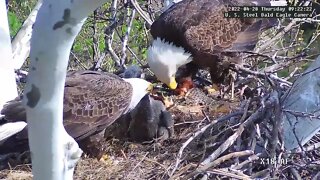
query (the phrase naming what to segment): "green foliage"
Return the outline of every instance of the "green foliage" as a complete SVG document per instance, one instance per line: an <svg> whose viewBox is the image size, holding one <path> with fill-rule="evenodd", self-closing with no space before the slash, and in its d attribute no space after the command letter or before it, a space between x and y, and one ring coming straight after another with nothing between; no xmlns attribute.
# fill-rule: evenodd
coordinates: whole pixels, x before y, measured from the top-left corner
<svg viewBox="0 0 320 180"><path fill-rule="evenodd" d="M95 61L105 53L107 54L102 64L102 68L106 70L113 71L115 70L114 62L108 52L106 52L106 45L105 38L109 35L105 33L105 30L111 26L114 22L111 18L112 13L111 9L112 1L106 3L95 11L97 15L95 18L92 13L88 18L76 39L71 50L69 65L70 69L88 68L92 67ZM142 60L146 59L146 54L148 43L148 38L144 20L136 13L131 29L130 35L128 39L128 47L130 47L135 54L134 57L130 51L126 51L126 64L137 63L135 56ZM19 30L23 22L27 18L37 1L37 0L24 1L20 0L10 1L9 8L9 17L11 36L14 36ZM128 11L127 7L123 3L119 1L117 6L116 21L116 25L112 43L112 47L114 51L120 59L123 55L122 50L123 40L128 29L127 22L129 18L127 17ZM98 52L94 53L94 37L96 41L95 46ZM140 5L147 2L139 0ZM132 12L132 9L128 10Z"/></svg>
<svg viewBox="0 0 320 180"><path fill-rule="evenodd" d="M73 45L70 57L70 68L75 69L80 68L79 64L80 62L82 67L89 68L93 66L94 62L106 52L106 55L101 68L110 71L115 71L116 69L114 61L106 49L106 43L105 41L111 34L106 33L106 29L111 29L110 26L116 24L113 36L112 47L116 55L121 59L123 55L122 48L123 44L123 40L128 30L128 7L125 6L122 1L118 2L115 20L111 19L113 12L111 9L112 2L111 1L96 10L96 16L92 13L88 18L76 39ZM126 50L126 64L137 64L137 60L136 57L145 62L147 55L147 49L151 39L143 18L137 13L136 14L132 23L131 31L128 40L128 45L135 55L132 55L131 51ZM296 28L289 32L281 39L275 42L276 46L280 49L283 47L288 47L294 43L293 47L288 49L281 54L277 55L291 57L296 55L302 51L319 32L319 26L315 29L305 29L303 30ZM27 1L18 0L10 2L9 22L12 36L18 31L22 23L31 11L37 0ZM308 47L314 55L319 52L320 42L319 37ZM277 72L278 75L284 77L288 76L294 68L289 67ZM265 62L256 62L259 70L271 65L272 62ZM146 3L146 1L138 0L141 7ZM308 65L308 63L304 64L302 63L298 65L303 68ZM284 26L290 23L289 19L288 21L282 22ZM94 53L94 46L96 47L98 52ZM95 38L96 44L93 43ZM129 8L129 12L133 11Z"/></svg>
<svg viewBox="0 0 320 180"><path fill-rule="evenodd" d="M37 1L38 0L33 0L25 1L21 0L18 0L14 1L9 1L8 9L9 8L8 14L8 18L10 30L10 36L13 37L14 37L21 27L24 21L28 16L32 10Z"/></svg>
<svg viewBox="0 0 320 180"><path fill-rule="evenodd" d="M147 48L142 48L141 51L142 58L145 59L147 58Z"/></svg>
<svg viewBox="0 0 320 180"><path fill-rule="evenodd" d="M288 69L283 69L285 70L281 70L278 72L278 76L281 77L288 77L290 75L290 71L289 73Z"/></svg>
<svg viewBox="0 0 320 180"><path fill-rule="evenodd" d="M22 24L18 17L14 13L9 11L8 13L8 17L10 32L10 36L13 37L16 35L20 28Z"/></svg>
<svg viewBox="0 0 320 180"><path fill-rule="evenodd" d="M35 5L37 1L38 0L30 0L26 1L20 0L16 0L14 1L9 1L9 10L10 12L14 12L15 14L19 19L22 22L27 18Z"/></svg>

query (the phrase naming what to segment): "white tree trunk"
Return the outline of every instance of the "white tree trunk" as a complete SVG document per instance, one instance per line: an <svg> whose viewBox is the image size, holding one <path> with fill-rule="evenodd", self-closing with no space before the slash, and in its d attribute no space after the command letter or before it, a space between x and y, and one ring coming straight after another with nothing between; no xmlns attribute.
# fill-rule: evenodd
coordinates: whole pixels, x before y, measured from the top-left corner
<svg viewBox="0 0 320 180"><path fill-rule="evenodd" d="M4 104L8 101L14 99L18 95L14 72L12 55L11 42L7 15L6 4L5 0L0 3L0 52L1 56L0 61L0 87L1 85L0 92L0 110L2 109Z"/></svg>
<svg viewBox="0 0 320 180"><path fill-rule="evenodd" d="M24 62L27 58L29 56L30 48L30 42L32 31L32 26L36 18L37 13L39 9L42 4L42 0L39 0L30 14L15 37L12 42L12 52L11 56L13 56L13 60L12 62L12 57L10 60L14 69L20 69ZM0 143L4 141L11 136L21 131L27 125L25 122L21 121L22 122L17 122L9 123L0 126ZM16 90L11 90L13 86L8 86L8 89L5 90L12 93L10 96L7 96L7 93L1 93L5 98L9 97L10 99L5 100L5 101L14 99L10 97L12 97L17 95ZM7 11L3 10L0 11L4 13ZM1 23L2 26L7 24ZM6 80L10 80L12 82L11 78L10 78ZM0 78L3 77L8 77L6 76L1 76ZM8 35L10 41L10 36L8 33ZM5 102L0 103L4 105ZM0 109L1 110L2 109L2 105ZM7 18L4 19L7 21ZM5 52L9 52L11 51L7 51Z"/></svg>
<svg viewBox="0 0 320 180"><path fill-rule="evenodd" d="M31 12L30 14L23 24L21 28L15 37L12 42L12 48L14 64L14 69L20 69L24 62L27 58L29 56L30 50L30 41L32 33L32 27L35 21L38 11L42 4L42 0L38 0L38 1L34 8Z"/></svg>
<svg viewBox="0 0 320 180"><path fill-rule="evenodd" d="M2 1L0 4L0 52L1 56L0 61L0 112L5 103L10 100L11 100L18 96L16 83L12 56L11 43L8 22L6 6L6 2ZM20 131L26 126L26 122L19 122L15 123L9 123L4 125L0 125L0 143L7 138L15 134ZM0 119L1 121L1 116Z"/></svg>
<svg viewBox="0 0 320 180"><path fill-rule="evenodd" d="M69 1L61 0L44 0L42 5L38 13L33 29L31 41L30 59L31 61L28 79L23 99L26 107L28 124L29 142L32 158L32 163L34 179L58 180L63 179L72 179L74 168L82 152L75 141L66 132L63 125L63 98L64 86L69 55L72 44L75 38L79 32L85 20L89 14L98 7L102 5L106 0L73 0Z"/></svg>

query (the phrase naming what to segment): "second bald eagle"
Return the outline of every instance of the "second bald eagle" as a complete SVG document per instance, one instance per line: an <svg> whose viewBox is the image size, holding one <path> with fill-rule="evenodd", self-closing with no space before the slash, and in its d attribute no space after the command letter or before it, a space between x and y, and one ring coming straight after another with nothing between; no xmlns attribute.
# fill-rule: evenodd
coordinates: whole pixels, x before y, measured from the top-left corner
<svg viewBox="0 0 320 180"><path fill-rule="evenodd" d="M85 153L99 157L102 155L104 148L103 133L104 129L114 123L119 117L132 111L139 103L142 98L152 90L152 84L144 79L136 78L121 78L114 74L110 73L84 70L67 72L67 75L64 90L63 113L63 123L67 133L77 141ZM9 122L26 121L26 112L20 97L7 103L1 111L0 114L4 115L4 119ZM8 142L0 147L0 153L4 153L12 151L24 151L24 148L28 148L27 137L27 127L23 131L16 136L12 138L14 140Z"/></svg>
<svg viewBox="0 0 320 180"><path fill-rule="evenodd" d="M188 76L194 75L199 68L209 68L211 78L213 83L222 83L229 67L223 62L230 62L230 57L236 59L238 52L245 51L253 51L258 40L258 36L261 31L273 27L278 23L277 19L263 19L241 18L224 18L224 14L229 6L282 6L287 4L285 0L278 1L260 0L184 0L175 4L165 11L151 26L151 33L154 39L153 44L149 47L147 59L150 67L159 80L166 84L172 89L177 88L176 73L179 67L186 65Z"/></svg>

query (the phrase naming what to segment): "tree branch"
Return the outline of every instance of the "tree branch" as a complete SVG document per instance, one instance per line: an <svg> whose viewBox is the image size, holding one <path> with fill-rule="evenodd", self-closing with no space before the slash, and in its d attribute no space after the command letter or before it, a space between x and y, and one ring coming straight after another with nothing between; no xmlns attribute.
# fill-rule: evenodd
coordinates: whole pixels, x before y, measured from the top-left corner
<svg viewBox="0 0 320 180"><path fill-rule="evenodd" d="M147 13L141 9L140 5L138 4L136 0L131 0L131 2L134 7L140 15L147 23L149 27L150 27L153 22Z"/></svg>
<svg viewBox="0 0 320 180"><path fill-rule="evenodd" d="M44 179L48 180L65 179L72 179L74 168L82 153L76 142L65 130L63 124L63 101L64 87L70 50L75 39L88 15L105 2L100 0L77 0L73 1L55 0L45 0L39 10L33 30L31 39L30 60L28 79L24 93L23 101L25 105L27 116L29 144L32 157L32 164L34 179Z"/></svg>
<svg viewBox="0 0 320 180"><path fill-rule="evenodd" d="M122 66L123 65L125 64L125 60L127 56L126 53L129 37L132 27L132 25L135 15L136 10L134 9L133 8L130 14L130 8L128 8L127 11L128 14L127 15L128 20L127 21L127 30L123 39L122 50L122 57L120 62Z"/></svg>
<svg viewBox="0 0 320 180"><path fill-rule="evenodd" d="M30 14L23 24L19 31L15 37L12 42L12 48L14 64L14 68L19 70L29 55L30 51L30 41L32 34L32 27L36 19L37 14L42 4L42 0L38 0L38 1L34 8L31 12Z"/></svg>

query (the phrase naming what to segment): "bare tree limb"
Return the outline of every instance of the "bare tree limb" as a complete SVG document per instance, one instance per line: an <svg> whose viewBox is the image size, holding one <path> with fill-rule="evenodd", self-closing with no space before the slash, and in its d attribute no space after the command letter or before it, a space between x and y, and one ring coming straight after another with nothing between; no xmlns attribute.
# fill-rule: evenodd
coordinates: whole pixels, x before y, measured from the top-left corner
<svg viewBox="0 0 320 180"><path fill-rule="evenodd" d="M220 118L216 120L211 121L211 123L203 127L198 131L195 133L184 143L183 144L178 153L175 165L173 169L170 174L170 176L172 176L178 167L181 161L182 161L182 157L184 149L187 147L190 142L191 142L198 136L204 132L210 127L218 122L220 122L231 118L232 117L237 116L242 114L244 112L235 112Z"/></svg>
<svg viewBox="0 0 320 180"><path fill-rule="evenodd" d="M67 67L71 48L73 43L88 15L105 2L100 0L88 0L66 1L46 0L39 10L32 34L30 54L30 71L28 74L28 79L24 93L23 102L25 106L27 115L29 145L32 156L32 163L33 179L40 179L53 180L62 179L72 179L75 166L81 156L82 152L75 140L65 131L63 124L63 98Z"/></svg>
<svg viewBox="0 0 320 180"><path fill-rule="evenodd" d="M269 74L268 72L268 74L260 72L254 71L251 70L243 67L244 66L238 65L236 63L235 67L237 71L238 70L254 75L257 76L261 78L265 77L266 75L270 77L270 78L285 84L288 86L292 86L292 83L287 81L272 74Z"/></svg>
<svg viewBox="0 0 320 180"><path fill-rule="evenodd" d="M150 17L146 12L142 10L140 6L136 0L130 0L132 4L137 11L143 19L147 22L148 26L151 26L152 22L153 23Z"/></svg>
<svg viewBox="0 0 320 180"><path fill-rule="evenodd" d="M245 126L246 127L257 119L264 115L264 113L268 107L269 108L272 107L274 103L278 98L276 93L274 91L270 96L264 107L260 107L258 110L242 123L235 133L227 139L224 143L220 145L220 147L216 150L204 160L201 164L200 169L202 165L203 166L207 166L206 165L214 160L222 153L234 143L238 136L239 137L241 135L244 130Z"/></svg>
<svg viewBox="0 0 320 180"><path fill-rule="evenodd" d="M233 158L247 156L249 156L253 154L253 151L249 150L243 150L245 151L233 152L219 158L214 161L209 163L202 167L197 169L196 171L191 173L186 177L187 179L190 178L198 173L200 173L209 169L209 168L213 168L217 166L223 162Z"/></svg>
<svg viewBox="0 0 320 180"><path fill-rule="evenodd" d="M117 5L118 0L113 0L111 7L112 24L108 27L105 30L105 37L106 51L110 53L112 60L115 62L116 66L121 67L120 59L113 49L112 47L113 37L114 39L114 34L116 26L117 22L116 24ZM102 61L105 56L101 56L99 60L96 65L96 69L101 66Z"/></svg>
<svg viewBox="0 0 320 180"><path fill-rule="evenodd" d="M100 59L99 42L97 31L97 22L96 18L97 14L97 10L95 10L93 14L93 26L92 24L93 33L92 37L93 43L92 47L93 53L93 61L96 62Z"/></svg>
<svg viewBox="0 0 320 180"><path fill-rule="evenodd" d="M23 24L21 28L13 40L12 43L13 60L15 69L20 69L22 66L25 60L29 57L30 49L30 41L32 34L32 27L36 19L36 18L38 11L42 4L42 0L38 0L38 1L34 8L31 12L30 14Z"/></svg>
<svg viewBox="0 0 320 180"><path fill-rule="evenodd" d="M8 21L6 5L5 1L1 1L0 4L0 44L1 42L0 51L1 56L0 61L0 84L2 88L0 88L0 110L2 109L4 104L8 101L14 99L18 95L16 82L15 80L14 65L12 57L12 50L11 46L10 33Z"/></svg>
<svg viewBox="0 0 320 180"><path fill-rule="evenodd" d="M261 46L256 49L255 52L261 52L269 47L273 44L278 40L284 36L284 34L285 34L290 31L293 27L298 21L297 19L293 19L284 29L271 39L265 43Z"/></svg>
<svg viewBox="0 0 320 180"><path fill-rule="evenodd" d="M123 65L125 64L125 60L127 56L126 53L128 42L129 40L129 36L132 28L132 24L135 17L135 14L136 10L134 9L131 10L131 14L130 12L130 8L127 8L127 14L128 12L127 16L128 20L127 18L127 30L123 39L122 50L122 57L120 62L122 66Z"/></svg>

